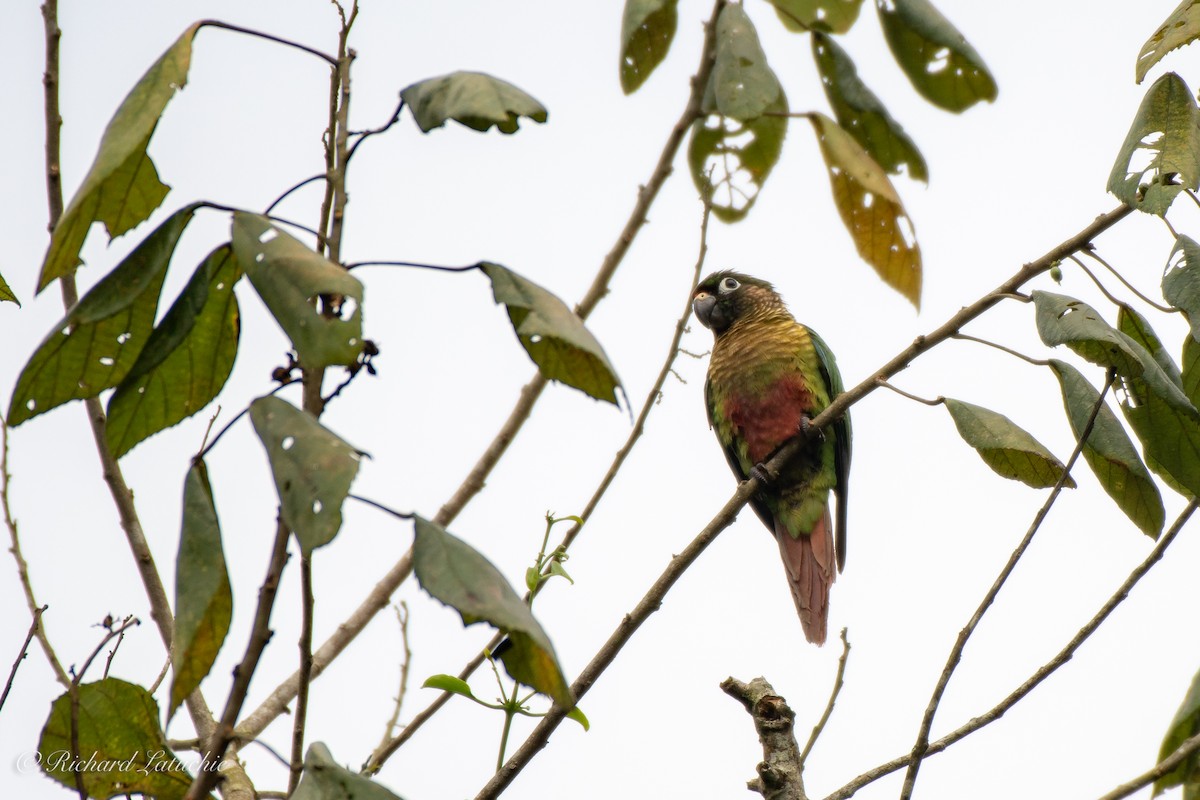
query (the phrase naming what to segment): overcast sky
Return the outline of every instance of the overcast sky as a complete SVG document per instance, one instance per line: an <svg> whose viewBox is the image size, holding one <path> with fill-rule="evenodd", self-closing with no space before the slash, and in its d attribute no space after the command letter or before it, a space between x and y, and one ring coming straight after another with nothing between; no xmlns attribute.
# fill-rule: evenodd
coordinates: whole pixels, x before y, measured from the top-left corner
<svg viewBox="0 0 1200 800"><path fill-rule="evenodd" d="M1110 168L1148 83L1168 68L1200 83L1195 47L1170 54L1141 88L1134 83L1134 57L1175 3L1104 0L989 4L943 0L938 5L982 55L1000 87L997 101L954 116L927 106L894 64L869 1L844 44L866 80L925 153L930 185L896 179L924 254L925 289L919 313L861 262L834 209L824 168L807 123L792 124L781 161L745 223L711 226L707 269L735 267L775 282L797 317L817 329L836 352L847 386L864 380L910 342L1118 203L1104 190ZM345 260L400 259L453 265L496 260L575 303L612 245L685 102L709 5L685 0L671 56L636 95L623 97L617 79L619 3L471 2L400 4L365 0L354 34L353 128L386 122L403 86L456 69L482 70L521 86L549 108L549 121L509 137L451 126L422 136L410 119L363 146L351 169ZM949 649L1046 496L996 476L958 438L947 413L880 391L856 406L848 567L832 590L830 633L848 627L853 649L840 702L805 771L810 796L821 797L863 771L908 751ZM740 797L761 753L748 715L717 688L722 678L766 676L794 707L802 738L825 706L841 648L805 643L772 540L748 511L704 554L582 702L592 731L567 723L506 793L507 798ZM1194 620L1197 533L1190 528L1077 657L1003 719L924 764L916 792L926 799L1097 796L1153 765L1164 732L1200 663ZM533 370L482 275L363 269L365 334L379 343L378 379L362 378L330 407L323 423L374 458L362 465L355 492L433 517L498 429ZM289 186L321 170L328 68L314 57L226 31L206 29L197 36L188 86L170 105L149 149L171 193L151 222L110 244L94 229L78 279L87 288L171 211L197 198L259 210ZM555 585L535 607L572 679L668 563L721 507L735 486L703 415L704 359L680 358L647 433L570 555L575 586ZM166 658L101 476L80 403L34 418L11 433L12 504L49 632L64 663L80 665L102 634L92 626L110 612L144 620L120 647L111 674L149 686ZM932 728L935 738L987 710L1060 649L1153 546L1124 518L1081 464L1077 489L1064 495L969 645ZM137 0L62 3L63 176L69 196L84 176L107 120L146 68L194 20L211 17L335 50L336 14L323 0L167 3ZM517 586L541 539L543 512L578 513L630 430L629 414L554 385L481 494L450 527L490 557ZM20 0L1 28L5 208L0 270L25 306L1 306L0 399L5 404L24 360L63 314L57 289L32 294L45 247L41 21L35 0ZM699 244L700 205L682 158L589 326L604 345L637 409L658 372L688 287ZM275 496L263 451L247 422L238 423L208 460L234 586L234 627L204 692L219 707L244 647L274 528ZM920 396L950 395L1006 413L1065 460L1073 445L1053 375L993 350L951 341L895 379ZM400 634L393 613L384 612L313 687L308 735L356 768L379 741L399 682ZM387 763L378 780L409 800L472 797L493 771L502 717L456 700ZM347 504L342 534L316 555L317 641L322 642L411 543L412 529L362 505ZM122 461L163 577L172 587L183 478L212 410L142 444ZM456 673L490 636L428 598L410 581L395 596L411 608L412 681L402 716L407 720L435 696L418 685L431 673ZM0 785L21 798L65 798L65 788L13 766L35 743L58 686L35 648L0 718ZM243 281L241 353L220 401L224 421L268 389L288 343ZM794 111L827 110L805 37L786 33L763 0L745 2ZM1097 241L1101 253L1152 297L1174 240L1159 220L1136 216ZM269 645L246 706L251 710L296 666L299 587L295 562L285 573ZM163 296L173 297L204 253L228 237L228 216L203 210L182 241ZM1030 306L1007 302L969 330L1042 358ZM10 663L29 623L11 560L1 565L0 663ZM260 790L284 788L287 776L263 748L241 751ZM1035 285L1087 299L1116 320L1085 276L1068 266L1063 286ZM312 186L281 206L280 214L314 225L321 192ZM1184 201L1170 215L1177 230L1198 235L1197 209ZM900 773L861 791L863 799L896 796ZM283 718L263 738L287 753L292 726ZM694 324L683 346L705 354L711 334ZM1184 322L1154 318L1177 353ZM485 670L471 682L489 700L496 686ZM184 738L190 721L180 713L167 734ZM1168 522L1184 503L1164 488ZM531 726L517 722L514 748Z"/></svg>

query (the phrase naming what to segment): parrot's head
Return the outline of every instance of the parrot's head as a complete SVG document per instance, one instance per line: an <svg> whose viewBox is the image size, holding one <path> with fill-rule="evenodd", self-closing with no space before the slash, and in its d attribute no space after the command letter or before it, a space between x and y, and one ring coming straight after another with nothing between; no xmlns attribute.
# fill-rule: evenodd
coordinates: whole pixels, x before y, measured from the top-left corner
<svg viewBox="0 0 1200 800"><path fill-rule="evenodd" d="M770 283L732 270L723 270L711 274L698 284L693 296L693 310L700 323L714 332L718 337L740 319L781 311L787 313L781 298Z"/></svg>

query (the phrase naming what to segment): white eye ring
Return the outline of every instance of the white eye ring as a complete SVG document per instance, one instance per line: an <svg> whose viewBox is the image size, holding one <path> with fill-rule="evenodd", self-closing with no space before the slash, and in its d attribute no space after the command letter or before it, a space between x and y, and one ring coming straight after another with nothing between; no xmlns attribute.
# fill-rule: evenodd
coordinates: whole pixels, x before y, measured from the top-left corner
<svg viewBox="0 0 1200 800"><path fill-rule="evenodd" d="M719 287L719 293L724 294L734 291L740 287L739 281L732 277L726 277L721 283Z"/></svg>

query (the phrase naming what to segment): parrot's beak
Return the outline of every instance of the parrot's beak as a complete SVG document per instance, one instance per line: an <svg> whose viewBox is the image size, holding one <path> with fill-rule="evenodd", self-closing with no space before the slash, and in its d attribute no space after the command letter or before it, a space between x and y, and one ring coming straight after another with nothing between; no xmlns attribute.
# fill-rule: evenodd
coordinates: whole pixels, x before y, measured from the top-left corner
<svg viewBox="0 0 1200 800"><path fill-rule="evenodd" d="M695 297L693 301L693 310L698 321L706 328L712 328L712 314L717 302L717 298L705 292L700 292Z"/></svg>

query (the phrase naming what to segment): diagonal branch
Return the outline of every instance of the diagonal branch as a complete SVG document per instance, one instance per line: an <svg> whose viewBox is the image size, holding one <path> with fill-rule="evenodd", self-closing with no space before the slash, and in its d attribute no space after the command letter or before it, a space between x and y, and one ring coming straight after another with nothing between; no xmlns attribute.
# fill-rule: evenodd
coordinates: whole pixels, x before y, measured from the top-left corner
<svg viewBox="0 0 1200 800"><path fill-rule="evenodd" d="M1182 742L1176 750L1169 756L1150 769L1133 779L1119 786L1102 796L1099 800L1121 800L1178 768L1185 760L1200 751L1200 734L1196 734Z"/></svg>
<svg viewBox="0 0 1200 800"><path fill-rule="evenodd" d="M910 800L919 769L927 751L932 722L951 677L960 661L967 642L1023 556L1067 481L1074 466L1081 454L1116 377L1114 370L1110 369L1104 386L1081 433L1078 441L1059 478L1025 534L966 625L960 631L933 692L922 719L901 790L900 800Z"/></svg>

